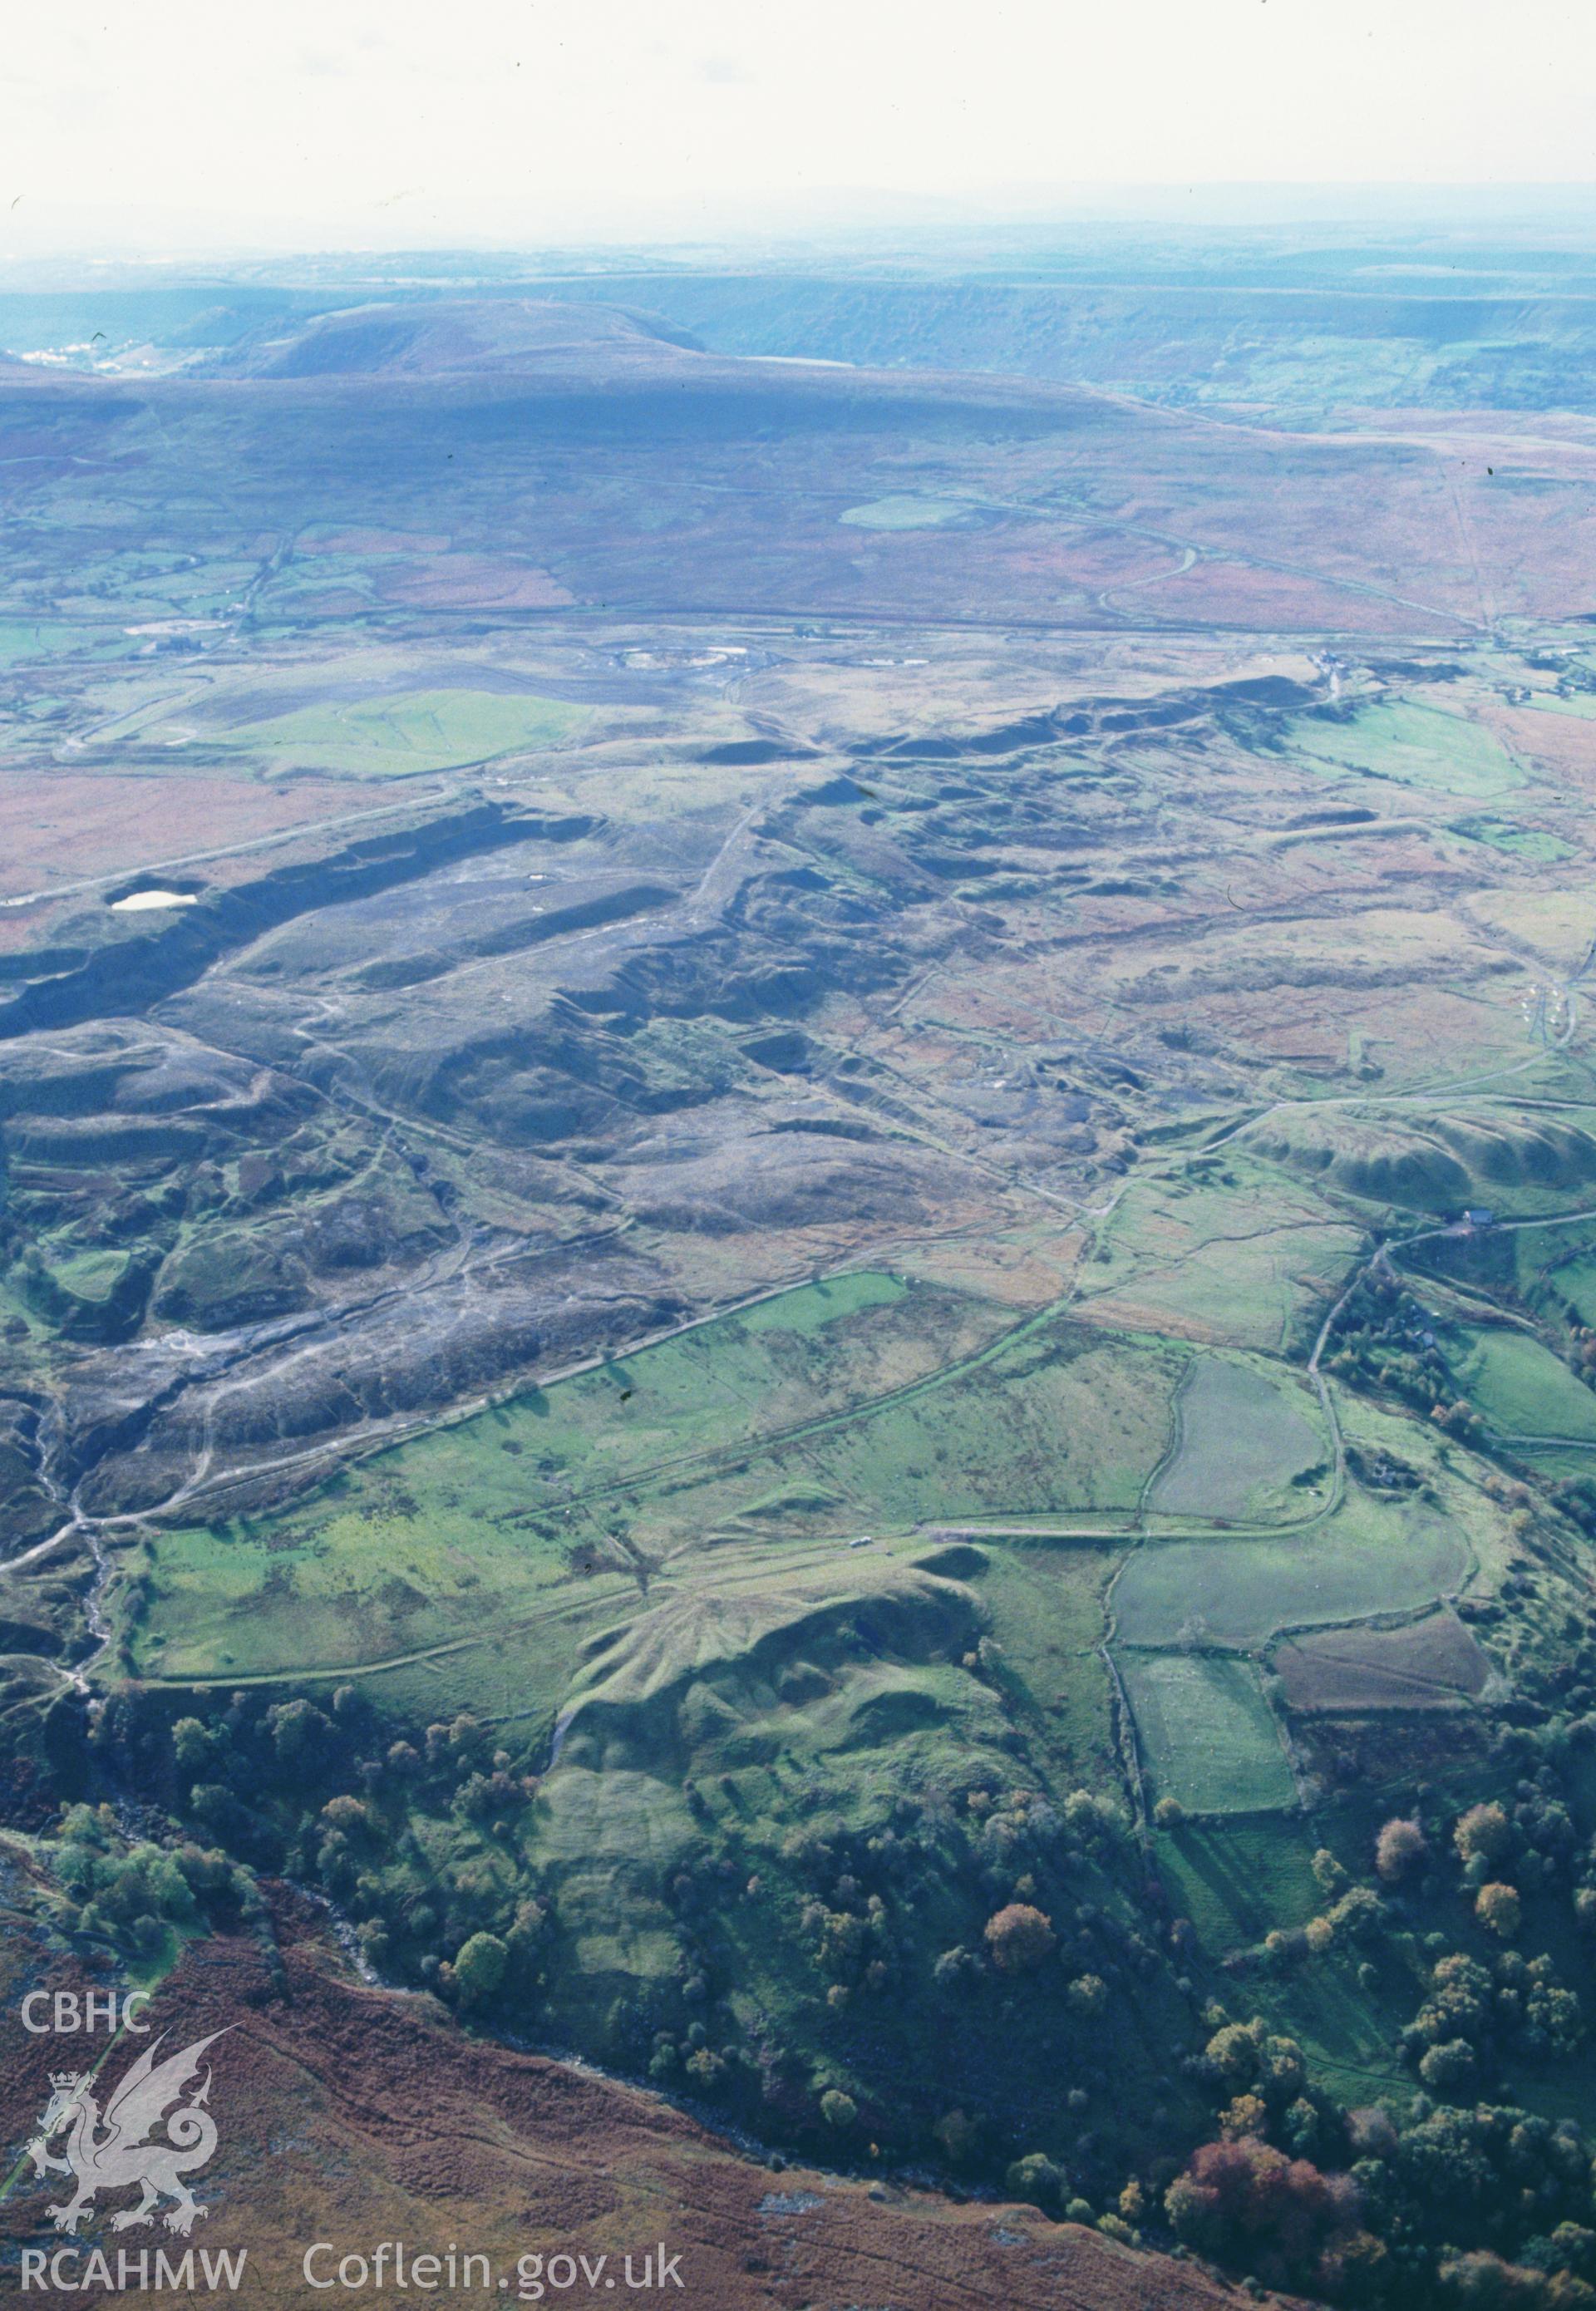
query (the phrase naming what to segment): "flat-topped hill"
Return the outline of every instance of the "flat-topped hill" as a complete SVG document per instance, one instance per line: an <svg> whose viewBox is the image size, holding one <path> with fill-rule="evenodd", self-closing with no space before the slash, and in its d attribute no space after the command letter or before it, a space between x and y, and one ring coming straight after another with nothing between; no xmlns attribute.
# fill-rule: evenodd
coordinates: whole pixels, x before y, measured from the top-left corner
<svg viewBox="0 0 1596 2311"><path fill-rule="evenodd" d="M209 374L248 379L423 379L462 375L501 375L602 364L644 371L673 367L698 348L686 334L619 310L539 300L493 300L424 303L370 303L321 316L285 331L278 322L249 334L211 365Z"/></svg>

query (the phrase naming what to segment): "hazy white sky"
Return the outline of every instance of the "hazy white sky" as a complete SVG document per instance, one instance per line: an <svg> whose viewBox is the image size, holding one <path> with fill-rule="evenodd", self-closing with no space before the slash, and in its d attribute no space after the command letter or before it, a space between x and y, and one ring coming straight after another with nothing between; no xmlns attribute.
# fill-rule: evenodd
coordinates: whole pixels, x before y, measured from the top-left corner
<svg viewBox="0 0 1596 2311"><path fill-rule="evenodd" d="M830 194L961 198L1000 189L1025 195L1095 183L1589 181L1596 18L1588 0L51 0L9 13L0 76L0 257L64 246L418 246L442 241L532 242L579 232L688 234Z"/></svg>

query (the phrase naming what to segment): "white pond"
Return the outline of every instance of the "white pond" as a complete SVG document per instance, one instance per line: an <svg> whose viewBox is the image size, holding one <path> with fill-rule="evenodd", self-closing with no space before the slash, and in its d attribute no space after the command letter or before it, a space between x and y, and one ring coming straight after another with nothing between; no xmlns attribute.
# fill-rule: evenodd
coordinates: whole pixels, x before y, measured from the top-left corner
<svg viewBox="0 0 1596 2311"><path fill-rule="evenodd" d="M132 912L187 906L196 903L196 894L173 892L162 889L146 889L129 894L111 903L111 911Z"/></svg>

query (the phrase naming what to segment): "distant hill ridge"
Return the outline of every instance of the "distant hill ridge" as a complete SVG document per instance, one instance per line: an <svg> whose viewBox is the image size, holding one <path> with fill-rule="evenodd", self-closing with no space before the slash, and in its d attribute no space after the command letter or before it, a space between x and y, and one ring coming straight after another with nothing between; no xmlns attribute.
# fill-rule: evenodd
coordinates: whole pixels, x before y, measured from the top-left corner
<svg viewBox="0 0 1596 2311"><path fill-rule="evenodd" d="M369 303L320 316L285 334L279 323L251 333L205 367L206 375L242 379L426 378L592 369L596 362L626 371L647 371L673 367L703 350L688 333L613 307L537 300L494 300Z"/></svg>

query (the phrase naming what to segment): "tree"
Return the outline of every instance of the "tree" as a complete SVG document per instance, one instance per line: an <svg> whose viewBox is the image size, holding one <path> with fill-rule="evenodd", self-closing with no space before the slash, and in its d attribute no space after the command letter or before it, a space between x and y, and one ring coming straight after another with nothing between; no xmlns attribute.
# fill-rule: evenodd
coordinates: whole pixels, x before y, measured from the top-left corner
<svg viewBox="0 0 1596 2311"><path fill-rule="evenodd" d="M985 1937L993 1963L1004 1973L1019 1974L1033 1970L1047 1958L1057 1945L1050 1917L1029 1903L1011 1903L993 1915L985 1926Z"/></svg>
<svg viewBox="0 0 1596 2311"><path fill-rule="evenodd" d="M1321 1847L1315 1852L1311 1865L1315 1880L1324 1894L1333 1897L1343 1891L1348 1883L1347 1874L1336 1856L1330 1849Z"/></svg>
<svg viewBox="0 0 1596 2311"><path fill-rule="evenodd" d="M1086 1974L1071 1980L1067 1995L1072 2010L1084 2016L1095 2018L1106 2011L1108 2001L1107 1988L1102 1978L1093 1974Z"/></svg>
<svg viewBox="0 0 1596 2311"><path fill-rule="evenodd" d="M1044 2210L1059 2205L1067 2180L1064 2171L1053 2160L1040 2152L1023 2156L1007 2167L1006 2178L1007 2187L1015 2198Z"/></svg>
<svg viewBox="0 0 1596 2311"><path fill-rule="evenodd" d="M488 1932L477 1932L462 1945L454 1962L454 1979L462 2004L469 2009L490 2001L501 1984L509 1960L508 1946L497 1935Z"/></svg>
<svg viewBox="0 0 1596 2311"><path fill-rule="evenodd" d="M1432 1989L1411 2026L1412 2035L1434 2046L1453 2040L1476 2041L1487 2028L1493 2013L1495 1988L1490 1973L1475 1960L1459 1952L1440 1958L1432 1971Z"/></svg>
<svg viewBox="0 0 1596 2311"><path fill-rule="evenodd" d="M1477 2062L1473 2048L1461 2036L1430 2046L1419 2062L1419 2074L1425 2085L1444 2098L1453 2099L1474 2084L1477 2075Z"/></svg>
<svg viewBox="0 0 1596 2311"><path fill-rule="evenodd" d="M1470 2311L1574 2311L1575 2306L1592 2301L1591 2289L1576 2280L1571 2282L1563 2276L1550 2280L1543 2272L1506 2262L1488 2250L1479 2250L1442 2263L1437 2274L1447 2300Z"/></svg>
<svg viewBox="0 0 1596 2311"><path fill-rule="evenodd" d="M1158 1827L1172 1828L1185 1821L1184 1810L1179 1800L1169 1795L1159 1800L1154 1809L1154 1819Z"/></svg>
<svg viewBox="0 0 1596 2311"><path fill-rule="evenodd" d="M277 1760L286 1778L315 1775L323 1770L337 1738L331 1721L305 1698L301 1697L273 1706L266 1714L266 1722Z"/></svg>
<svg viewBox="0 0 1596 2311"><path fill-rule="evenodd" d="M1224 2139L1234 2140L1247 2137L1260 2137L1268 2132L1269 2106L1258 2093L1249 2091L1237 2095L1219 2114L1220 2131Z"/></svg>
<svg viewBox="0 0 1596 2311"><path fill-rule="evenodd" d="M201 1777L210 1761L214 1747L211 1737L202 1721L191 1716L186 1716L176 1721L172 1729L173 1749L177 1765L185 1775L192 1779Z"/></svg>
<svg viewBox="0 0 1596 2311"><path fill-rule="evenodd" d="M1113 1829L1121 1826L1121 1818L1112 1806L1087 1790L1078 1789L1066 1796L1061 1811L1067 1828L1088 1844L1095 1844Z"/></svg>
<svg viewBox="0 0 1596 2311"><path fill-rule="evenodd" d="M1585 2026L1577 1993L1550 1978L1542 1977L1532 1982L1525 2003L1526 2040L1535 2051L1546 2051L1560 2056L1573 2053L1583 2040ZM1531 1974L1547 1962L1543 1959L1531 1962Z"/></svg>
<svg viewBox="0 0 1596 2311"><path fill-rule="evenodd" d="M1504 1940L1511 1940L1516 1936L1522 1923L1522 1901L1517 1890L1509 1884L1492 1881L1480 1888L1475 1902L1476 1914L1487 1930Z"/></svg>
<svg viewBox="0 0 1596 2311"><path fill-rule="evenodd" d="M1417 1820L1400 1817L1388 1820L1378 1833L1375 1848L1375 1866L1378 1876L1386 1883L1397 1883L1421 1867L1428 1853L1427 1843Z"/></svg>
<svg viewBox="0 0 1596 2311"><path fill-rule="evenodd" d="M840 2089L830 2089L820 2097L820 2112L827 2125L839 2132L849 2132L857 2124L858 2107L852 2097Z"/></svg>
<svg viewBox="0 0 1596 2311"><path fill-rule="evenodd" d="M1307 2080L1306 2061L1296 2041L1279 2034L1265 2036L1260 2048L1259 2085L1277 2106L1295 2099L1304 2090Z"/></svg>
<svg viewBox="0 0 1596 2311"><path fill-rule="evenodd" d="M981 2132L979 2121L973 2120L962 2109L954 2109L936 2123L932 2132L948 2159L955 2166L964 2166L975 2158L981 2150Z"/></svg>
<svg viewBox="0 0 1596 2311"><path fill-rule="evenodd" d="M1240 2088L1250 2087L1258 2076L1260 2054L1259 2038L1248 2026L1234 2022L1222 2027L1208 2042L1204 2056L1223 2082Z"/></svg>
<svg viewBox="0 0 1596 2311"><path fill-rule="evenodd" d="M961 1945L941 1953L933 1965L933 1978L938 1989L946 1993L967 1992L981 1978L983 1968L978 1956Z"/></svg>
<svg viewBox="0 0 1596 2311"><path fill-rule="evenodd" d="M1334 2184L1306 2159L1292 2159L1262 2141L1250 2138L1202 2144L1164 2195L1165 2211L1179 2238L1208 2252L1253 2251L1260 2245L1271 2249L1289 2266L1309 2266L1329 2237L1347 2231L1356 2211L1356 2193L1339 2177Z"/></svg>
<svg viewBox="0 0 1596 2311"><path fill-rule="evenodd" d="M1358 2159L1389 2159L1395 2156L1399 2149L1400 2138L1390 2115L1381 2105L1356 2106L1347 2113L1347 2131L1350 2148Z"/></svg>
<svg viewBox="0 0 1596 2311"><path fill-rule="evenodd" d="M1481 1803L1468 1810L1454 1826L1453 1839L1457 1852L1465 1862L1479 1860L1487 1862L1500 1862L1510 1849L1513 1838L1510 1818L1499 1803Z"/></svg>
<svg viewBox="0 0 1596 2311"><path fill-rule="evenodd" d="M1367 1942L1376 1935L1386 1920L1386 1908L1382 1897L1367 1886L1354 1885L1324 1914L1335 1939L1351 1942Z"/></svg>

